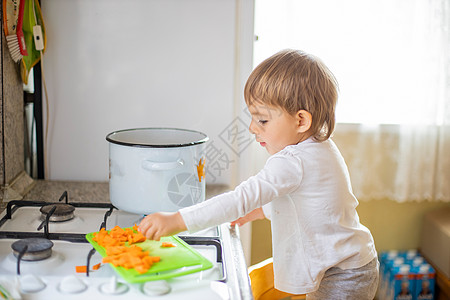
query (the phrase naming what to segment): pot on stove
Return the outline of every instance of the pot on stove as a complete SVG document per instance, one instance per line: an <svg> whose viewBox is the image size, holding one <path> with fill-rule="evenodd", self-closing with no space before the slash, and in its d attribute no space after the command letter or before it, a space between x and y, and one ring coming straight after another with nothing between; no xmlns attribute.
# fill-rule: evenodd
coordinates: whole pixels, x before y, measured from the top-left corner
<svg viewBox="0 0 450 300"><path fill-rule="evenodd" d="M203 133L191 130L174 128L137 128L116 131L108 134L105 139L109 142L109 178L110 200L113 205L122 210L134 213L145 214L164 211L169 212L204 201L205 197L205 147L208 137Z"/></svg>

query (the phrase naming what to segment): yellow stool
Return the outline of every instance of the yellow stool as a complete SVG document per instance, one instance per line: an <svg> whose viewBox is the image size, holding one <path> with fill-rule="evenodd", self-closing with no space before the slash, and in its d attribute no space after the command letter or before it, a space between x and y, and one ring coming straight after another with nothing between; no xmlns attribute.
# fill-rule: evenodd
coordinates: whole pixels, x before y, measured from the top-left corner
<svg viewBox="0 0 450 300"><path fill-rule="evenodd" d="M251 286L253 294L255 300L289 300L306 299L306 295L296 295L283 292L278 290L274 288L273 258L268 259L263 261L262 262L252 266L248 269L251 282Z"/></svg>

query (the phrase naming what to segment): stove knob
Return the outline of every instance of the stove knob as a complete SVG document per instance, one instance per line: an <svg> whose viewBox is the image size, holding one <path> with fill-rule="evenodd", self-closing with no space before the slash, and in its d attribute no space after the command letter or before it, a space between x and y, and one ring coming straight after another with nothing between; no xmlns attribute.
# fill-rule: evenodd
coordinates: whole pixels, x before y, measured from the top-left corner
<svg viewBox="0 0 450 300"><path fill-rule="evenodd" d="M73 276L68 276L63 278L59 285L59 291L63 293L72 294L80 293L86 290L87 286L81 279L77 277L72 275Z"/></svg>
<svg viewBox="0 0 450 300"><path fill-rule="evenodd" d="M38 292L42 290L46 287L46 285L40 278L35 276L36 275L28 274L19 277L19 284L21 292L26 293L34 293Z"/></svg>
<svg viewBox="0 0 450 300"><path fill-rule="evenodd" d="M127 285L123 283L117 282L117 277L113 275L110 281L111 282L107 282L99 286L100 291L105 294L116 295L122 294L128 291L129 289L128 285Z"/></svg>
<svg viewBox="0 0 450 300"><path fill-rule="evenodd" d="M172 290L171 289L170 285L164 280L159 280L155 281L149 281L143 284L142 288L142 292L147 295L150 296L160 296L168 293Z"/></svg>

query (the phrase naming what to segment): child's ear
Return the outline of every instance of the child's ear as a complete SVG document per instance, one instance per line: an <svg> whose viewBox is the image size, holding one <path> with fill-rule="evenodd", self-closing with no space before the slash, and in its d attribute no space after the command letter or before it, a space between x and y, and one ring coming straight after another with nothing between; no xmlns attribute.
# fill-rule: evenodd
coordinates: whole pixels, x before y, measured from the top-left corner
<svg viewBox="0 0 450 300"><path fill-rule="evenodd" d="M298 123L298 131L302 133L306 132L307 131L311 128L312 122L312 116L308 111L304 110L299 110L296 114L297 119Z"/></svg>

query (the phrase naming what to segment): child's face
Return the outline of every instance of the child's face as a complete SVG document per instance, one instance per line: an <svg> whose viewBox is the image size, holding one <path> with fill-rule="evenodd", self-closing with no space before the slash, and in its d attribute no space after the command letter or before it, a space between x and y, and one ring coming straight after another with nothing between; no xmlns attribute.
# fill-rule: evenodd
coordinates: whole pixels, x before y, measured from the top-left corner
<svg viewBox="0 0 450 300"><path fill-rule="evenodd" d="M301 121L298 115L293 116L280 108L269 106L256 102L248 107L252 116L252 120L249 129L252 134L255 134L256 141L260 143L271 155L280 151L287 146L296 144L308 138L308 137L301 126Z"/></svg>

